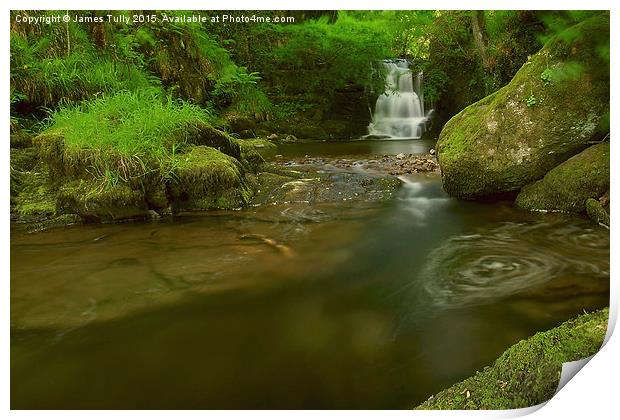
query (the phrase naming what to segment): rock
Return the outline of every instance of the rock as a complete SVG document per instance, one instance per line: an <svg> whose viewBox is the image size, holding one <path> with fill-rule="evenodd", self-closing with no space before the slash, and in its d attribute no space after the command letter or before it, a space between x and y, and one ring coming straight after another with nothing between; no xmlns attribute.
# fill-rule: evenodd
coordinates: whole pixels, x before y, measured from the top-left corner
<svg viewBox="0 0 620 420"><path fill-rule="evenodd" d="M608 141L592 146L548 172L542 179L523 188L517 197L515 204L522 209L570 212L584 212L586 208L586 199L591 198L599 198L610 188L610 145Z"/></svg>
<svg viewBox="0 0 620 420"><path fill-rule="evenodd" d="M601 196L599 200L601 204L605 209L609 204L610 202L610 191L608 190L602 197Z"/></svg>
<svg viewBox="0 0 620 420"><path fill-rule="evenodd" d="M247 130L241 130L238 134L239 138L244 139L254 138L256 137L255 133L251 130Z"/></svg>
<svg viewBox="0 0 620 420"><path fill-rule="evenodd" d="M32 147L33 143L32 141L33 137L31 134L22 130L18 131L10 134L10 147L19 149L23 148Z"/></svg>
<svg viewBox="0 0 620 420"><path fill-rule="evenodd" d="M148 217L152 220L156 220L161 219L161 217L159 213L158 213L154 210L148 210Z"/></svg>
<svg viewBox="0 0 620 420"><path fill-rule="evenodd" d="M188 153L180 155L175 168L175 182L171 184L169 189L174 210L179 211L197 211L213 209L232 209L242 207L248 203L251 193L245 181L242 165L236 159L221 152L211 147L197 146L189 149Z"/></svg>
<svg viewBox="0 0 620 420"><path fill-rule="evenodd" d="M285 137L285 141L288 142L294 142L298 141L297 137L293 135L288 135Z"/></svg>
<svg viewBox="0 0 620 420"><path fill-rule="evenodd" d="M400 153L396 155L396 159L403 159L405 158L405 154L404 153Z"/></svg>
<svg viewBox="0 0 620 420"><path fill-rule="evenodd" d="M192 140L193 144L212 147L236 159L241 159L241 148L237 140L228 134L209 125L204 123L196 123L195 125L187 129L187 134Z"/></svg>
<svg viewBox="0 0 620 420"><path fill-rule="evenodd" d="M391 199L402 182L392 176L337 172L326 173L308 169L302 178L269 173L261 173L258 178L260 183L259 192L253 199L253 203L258 205L265 204L302 203L329 203L343 201L385 201Z"/></svg>
<svg viewBox="0 0 620 420"><path fill-rule="evenodd" d="M589 217L595 222L602 225L609 227L610 225L610 219L609 215L605 210L602 205L599 201L592 198L586 199L586 210Z"/></svg>
<svg viewBox="0 0 620 420"><path fill-rule="evenodd" d="M140 218L144 218L149 214L143 195L140 191L133 190L125 184L120 184L112 186L103 186L99 182L80 180L65 183L58 191L56 207L57 213L78 214L85 222L98 222Z"/></svg>
<svg viewBox="0 0 620 420"><path fill-rule="evenodd" d="M367 135L362 138L369 140L378 140L387 139L391 137L388 135Z"/></svg>
<svg viewBox="0 0 620 420"><path fill-rule="evenodd" d="M276 140L280 137L277 134L273 133L271 134L266 138L269 140Z"/></svg>
<svg viewBox="0 0 620 420"><path fill-rule="evenodd" d="M609 14L601 13L552 38L541 50L526 62L507 86L471 105L452 118L443 128L437 144L437 154L441 168L444 189L454 197L472 198L517 190L541 177L552 168L586 148L590 140L602 137L608 130L607 117L609 110L609 62L602 59L596 51L609 39ZM582 68L578 74L574 74L574 62Z"/></svg>

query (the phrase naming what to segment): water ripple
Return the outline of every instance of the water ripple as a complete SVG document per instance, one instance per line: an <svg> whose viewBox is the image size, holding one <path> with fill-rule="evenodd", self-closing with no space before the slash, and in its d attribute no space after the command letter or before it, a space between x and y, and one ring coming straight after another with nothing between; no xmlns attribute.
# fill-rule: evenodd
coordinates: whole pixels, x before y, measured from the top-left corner
<svg viewBox="0 0 620 420"><path fill-rule="evenodd" d="M544 284L562 276L583 276L605 278L609 276L609 236L607 232L581 224L569 225L556 225L549 223L508 223L474 234L453 237L431 252L419 278L421 291L424 301L434 306L452 308L485 304Z"/></svg>

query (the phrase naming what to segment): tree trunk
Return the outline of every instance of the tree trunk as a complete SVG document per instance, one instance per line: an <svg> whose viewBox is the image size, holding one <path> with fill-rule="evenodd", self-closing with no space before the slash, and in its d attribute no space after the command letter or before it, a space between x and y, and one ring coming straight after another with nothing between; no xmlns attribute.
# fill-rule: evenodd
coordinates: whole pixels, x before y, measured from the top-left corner
<svg viewBox="0 0 620 420"><path fill-rule="evenodd" d="M477 11L473 11L471 16L472 30L474 42L479 52L485 71L491 71L492 65L487 52L488 44L488 39L486 33L484 19L484 11L479 10Z"/></svg>

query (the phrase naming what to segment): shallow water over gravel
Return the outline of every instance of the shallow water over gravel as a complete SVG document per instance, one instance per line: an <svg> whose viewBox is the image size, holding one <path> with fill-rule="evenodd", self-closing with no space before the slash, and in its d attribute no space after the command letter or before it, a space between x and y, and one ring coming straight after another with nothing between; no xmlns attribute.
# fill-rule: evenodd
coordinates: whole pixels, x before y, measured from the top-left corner
<svg viewBox="0 0 620 420"><path fill-rule="evenodd" d="M492 362L505 348L539 330L550 328L577 314L608 305L609 280L609 232L584 219L553 214L531 214L515 210L507 203L483 204L457 201L443 194L438 174L402 175L404 183L392 200L385 202L359 200L328 203L291 203L259 206L242 211L221 211L152 222L70 227L28 234L14 226L11 241L11 396L13 408L408 408Z"/></svg>

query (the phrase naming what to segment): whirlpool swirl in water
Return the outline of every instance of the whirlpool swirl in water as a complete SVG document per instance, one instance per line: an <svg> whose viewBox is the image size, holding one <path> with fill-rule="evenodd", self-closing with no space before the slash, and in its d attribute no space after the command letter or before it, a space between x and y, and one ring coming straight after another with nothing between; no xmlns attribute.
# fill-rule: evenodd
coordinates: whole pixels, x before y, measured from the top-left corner
<svg viewBox="0 0 620 420"><path fill-rule="evenodd" d="M434 306L452 308L484 304L542 285L564 275L576 275L599 278L609 278L609 234L604 231L579 222L570 225L538 222L534 223L507 223L491 229L451 238L431 253L419 276L420 291L424 301Z"/></svg>

